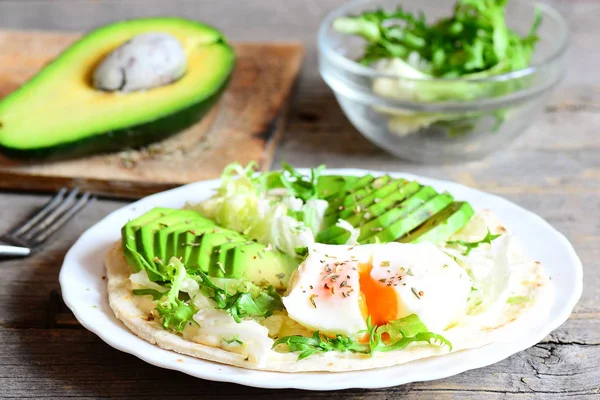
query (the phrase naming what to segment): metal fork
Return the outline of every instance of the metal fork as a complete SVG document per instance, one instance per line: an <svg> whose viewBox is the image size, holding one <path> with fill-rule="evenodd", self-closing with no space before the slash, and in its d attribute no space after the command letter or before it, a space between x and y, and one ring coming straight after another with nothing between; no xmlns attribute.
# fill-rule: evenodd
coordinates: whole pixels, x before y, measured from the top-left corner
<svg viewBox="0 0 600 400"><path fill-rule="evenodd" d="M20 257L24 257L34 253L40 249L51 235L55 233L86 206L94 200L94 198L89 191L80 194L78 189L76 188L68 192L67 188L61 188L57 194L37 212L32 216L15 227L7 233L0 236L0 256Z"/></svg>

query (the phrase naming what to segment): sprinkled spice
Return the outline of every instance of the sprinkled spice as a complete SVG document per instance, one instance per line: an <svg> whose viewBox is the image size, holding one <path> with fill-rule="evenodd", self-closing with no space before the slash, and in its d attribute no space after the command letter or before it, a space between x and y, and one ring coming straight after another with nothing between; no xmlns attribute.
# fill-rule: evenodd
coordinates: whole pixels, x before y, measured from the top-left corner
<svg viewBox="0 0 600 400"><path fill-rule="evenodd" d="M347 281L345 280L340 284L340 288L342 288L346 286L347 286Z"/></svg>
<svg viewBox="0 0 600 400"><path fill-rule="evenodd" d="M385 283L387 280L384 278L380 279L379 278L379 282Z"/></svg>
<svg viewBox="0 0 600 400"><path fill-rule="evenodd" d="M424 293L422 290L418 292L418 294L421 298L424 294Z"/></svg>
<svg viewBox="0 0 600 400"><path fill-rule="evenodd" d="M390 261L382 261L380 264L381 267L389 267L390 265Z"/></svg>
<svg viewBox="0 0 600 400"><path fill-rule="evenodd" d="M317 308L316 301L315 303L314 297L316 297L316 295L311 295L309 298L310 301L312 305L315 309Z"/></svg>
<svg viewBox="0 0 600 400"><path fill-rule="evenodd" d="M406 274L410 276L414 276L412 271L410 267L406 272Z"/></svg>
<svg viewBox="0 0 600 400"><path fill-rule="evenodd" d="M340 277L339 276L338 274L333 274L335 275L331 275L330 278L332 282L335 282L336 279Z"/></svg>
<svg viewBox="0 0 600 400"><path fill-rule="evenodd" d="M420 299L420 295L419 294L414 287L411 287L411 291L417 299Z"/></svg>
<svg viewBox="0 0 600 400"><path fill-rule="evenodd" d="M309 286L309 287L311 290L314 289L312 285Z"/></svg>

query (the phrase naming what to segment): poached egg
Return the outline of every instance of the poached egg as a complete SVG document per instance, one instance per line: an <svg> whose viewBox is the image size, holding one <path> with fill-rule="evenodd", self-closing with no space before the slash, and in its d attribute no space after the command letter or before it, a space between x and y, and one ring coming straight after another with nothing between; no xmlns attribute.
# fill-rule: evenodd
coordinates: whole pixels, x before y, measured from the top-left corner
<svg viewBox="0 0 600 400"><path fill-rule="evenodd" d="M341 334L356 338L362 336L367 328L367 317L375 325L382 325L415 313L430 331L439 333L457 323L466 313L468 297L472 286L468 273L451 258L431 243L408 244L401 243L347 246L315 244L309 248L309 255L292 277L287 295L282 300L290 317L305 327L329 335Z"/></svg>

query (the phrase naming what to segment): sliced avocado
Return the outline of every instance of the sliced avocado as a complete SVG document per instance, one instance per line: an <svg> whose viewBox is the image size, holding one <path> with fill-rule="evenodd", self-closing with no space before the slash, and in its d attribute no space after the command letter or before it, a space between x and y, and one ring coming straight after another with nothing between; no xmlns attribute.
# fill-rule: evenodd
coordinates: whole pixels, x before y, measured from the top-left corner
<svg viewBox="0 0 600 400"><path fill-rule="evenodd" d="M153 209L138 217L130 221L123 226L121 230L123 251L131 266L133 266L137 272L141 269L138 258L130 251L139 249L136 244L136 232L143 226L155 220L175 212L179 210L159 207Z"/></svg>
<svg viewBox="0 0 600 400"><path fill-rule="evenodd" d="M138 252L144 256L149 263L154 264L161 264L164 262L165 252L161 252L161 244L155 234L160 231L171 226L179 224L186 221L192 222L200 219L205 220L198 212L191 210L178 210L153 220L143 226L135 232Z"/></svg>
<svg viewBox="0 0 600 400"><path fill-rule="evenodd" d="M430 186L423 187L413 195L377 217L359 226L360 230L360 234L358 240L361 243L366 242L371 243L370 239L378 233L384 231L387 227L408 216L412 212L425 204L431 199L438 195L436 191Z"/></svg>
<svg viewBox="0 0 600 400"><path fill-rule="evenodd" d="M412 182L406 183L405 179L399 179L389 183L381 188L373 192L370 199L364 199L355 207L349 211L353 214L348 217L345 209L339 216L343 218L353 226L357 227L373 218L377 217L400 201L418 191L421 186L418 182ZM346 243L349 237L350 233L344 229L332 224L317 234L316 241L321 243L340 244ZM367 201L371 204L364 205Z"/></svg>
<svg viewBox="0 0 600 400"><path fill-rule="evenodd" d="M236 232L228 230L223 230L219 232L208 231L197 238L195 242L198 245L192 245L192 251L191 251L188 264L190 268L199 268L204 272L212 276L219 268L217 264L219 257L218 247L224 244L238 242L243 243L250 242L244 236ZM223 272L216 275L221 277L226 274Z"/></svg>
<svg viewBox="0 0 600 400"><path fill-rule="evenodd" d="M209 267L208 274L211 276L231 278L239 278L243 276L245 268L249 266L246 265L236 265L230 255L229 250L239 246L251 246L255 244L258 245L259 249L263 250L264 246L257 243L245 241L239 241L237 242L225 243L214 248L211 258L211 263ZM212 261L214 256L216 256L216 262Z"/></svg>
<svg viewBox="0 0 600 400"><path fill-rule="evenodd" d="M318 178L317 185L318 198L327 200L338 195L342 192L344 192L360 178L356 176L330 175L323 175Z"/></svg>
<svg viewBox="0 0 600 400"><path fill-rule="evenodd" d="M275 250L267 250L265 246L256 243L233 246L227 251L227 261L232 269L231 273L235 275L240 275L256 284L263 285L272 285L277 289L281 289L286 288L292 273L298 267L298 262L291 257L285 254Z"/></svg>
<svg viewBox="0 0 600 400"><path fill-rule="evenodd" d="M432 216L445 208L453 202L453 197L447 193L442 193L432 198L412 211L404 218L398 220L392 224L384 228L380 228L380 231L366 240L367 243L374 243L378 241L385 243L394 241L398 239L420 225Z"/></svg>
<svg viewBox="0 0 600 400"><path fill-rule="evenodd" d="M374 203L378 203L391 194L397 191L408 182L404 179L390 180L384 185L378 189L374 190L370 194L359 200L352 206L345 209L340 213L339 218L345 219L364 212L364 210Z"/></svg>
<svg viewBox="0 0 600 400"><path fill-rule="evenodd" d="M359 179L348 185L347 189L345 191L338 193L338 196L330 200L328 208L325 214L326 216L331 215L337 216L343 208L342 204L347 197L351 196L358 190L372 183L375 179L372 175L368 174L359 178Z"/></svg>
<svg viewBox="0 0 600 400"><path fill-rule="evenodd" d="M222 229L213 224L205 224L201 222L199 225L193 224L192 225L184 224L166 228L164 233L160 231L157 235L161 236L166 235L166 250L164 258L167 260L173 257L180 257L181 261L184 261L184 257L189 256L189 254L198 242L196 237L208 232L220 232Z"/></svg>
<svg viewBox="0 0 600 400"><path fill-rule="evenodd" d="M179 233L189 231L194 231L200 229L213 229L216 227L214 221L205 218L200 216L200 217L193 219L184 218L179 220L178 223L174 221L170 224L163 225L158 229L154 230L154 257L158 258L163 264L169 261L172 256L177 256L179 250L176 250L177 238L172 236L175 232Z"/></svg>
<svg viewBox="0 0 600 400"><path fill-rule="evenodd" d="M437 244L448 240L451 235L466 225L474 214L473 208L466 202L453 202L443 210L434 215L418 227L408 234L402 237L399 241L415 243L424 242L430 242Z"/></svg>
<svg viewBox="0 0 600 400"><path fill-rule="evenodd" d="M234 67L235 54L220 31L198 22L174 17L158 17L122 21L101 27L89 33L73 44L26 83L0 101L0 153L19 159L60 159L140 147L177 133L199 121L214 104L228 83ZM106 55L137 35L150 32L158 32L172 35L182 43L187 57L187 69L183 77L175 82L148 90L127 93L102 91L93 87L92 76L95 68Z"/></svg>

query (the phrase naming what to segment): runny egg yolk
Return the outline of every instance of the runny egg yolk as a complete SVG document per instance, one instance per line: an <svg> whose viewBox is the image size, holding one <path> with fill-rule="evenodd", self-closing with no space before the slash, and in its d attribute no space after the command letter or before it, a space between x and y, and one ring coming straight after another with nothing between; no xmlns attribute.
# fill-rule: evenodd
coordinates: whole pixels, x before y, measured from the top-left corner
<svg viewBox="0 0 600 400"><path fill-rule="evenodd" d="M359 264L359 282L360 286L359 305L363 316L366 320L369 315L371 317L371 321L375 326L384 325L397 318L398 313L398 303L396 291L390 286L386 286L385 282L379 282L371 277L372 264Z"/></svg>

